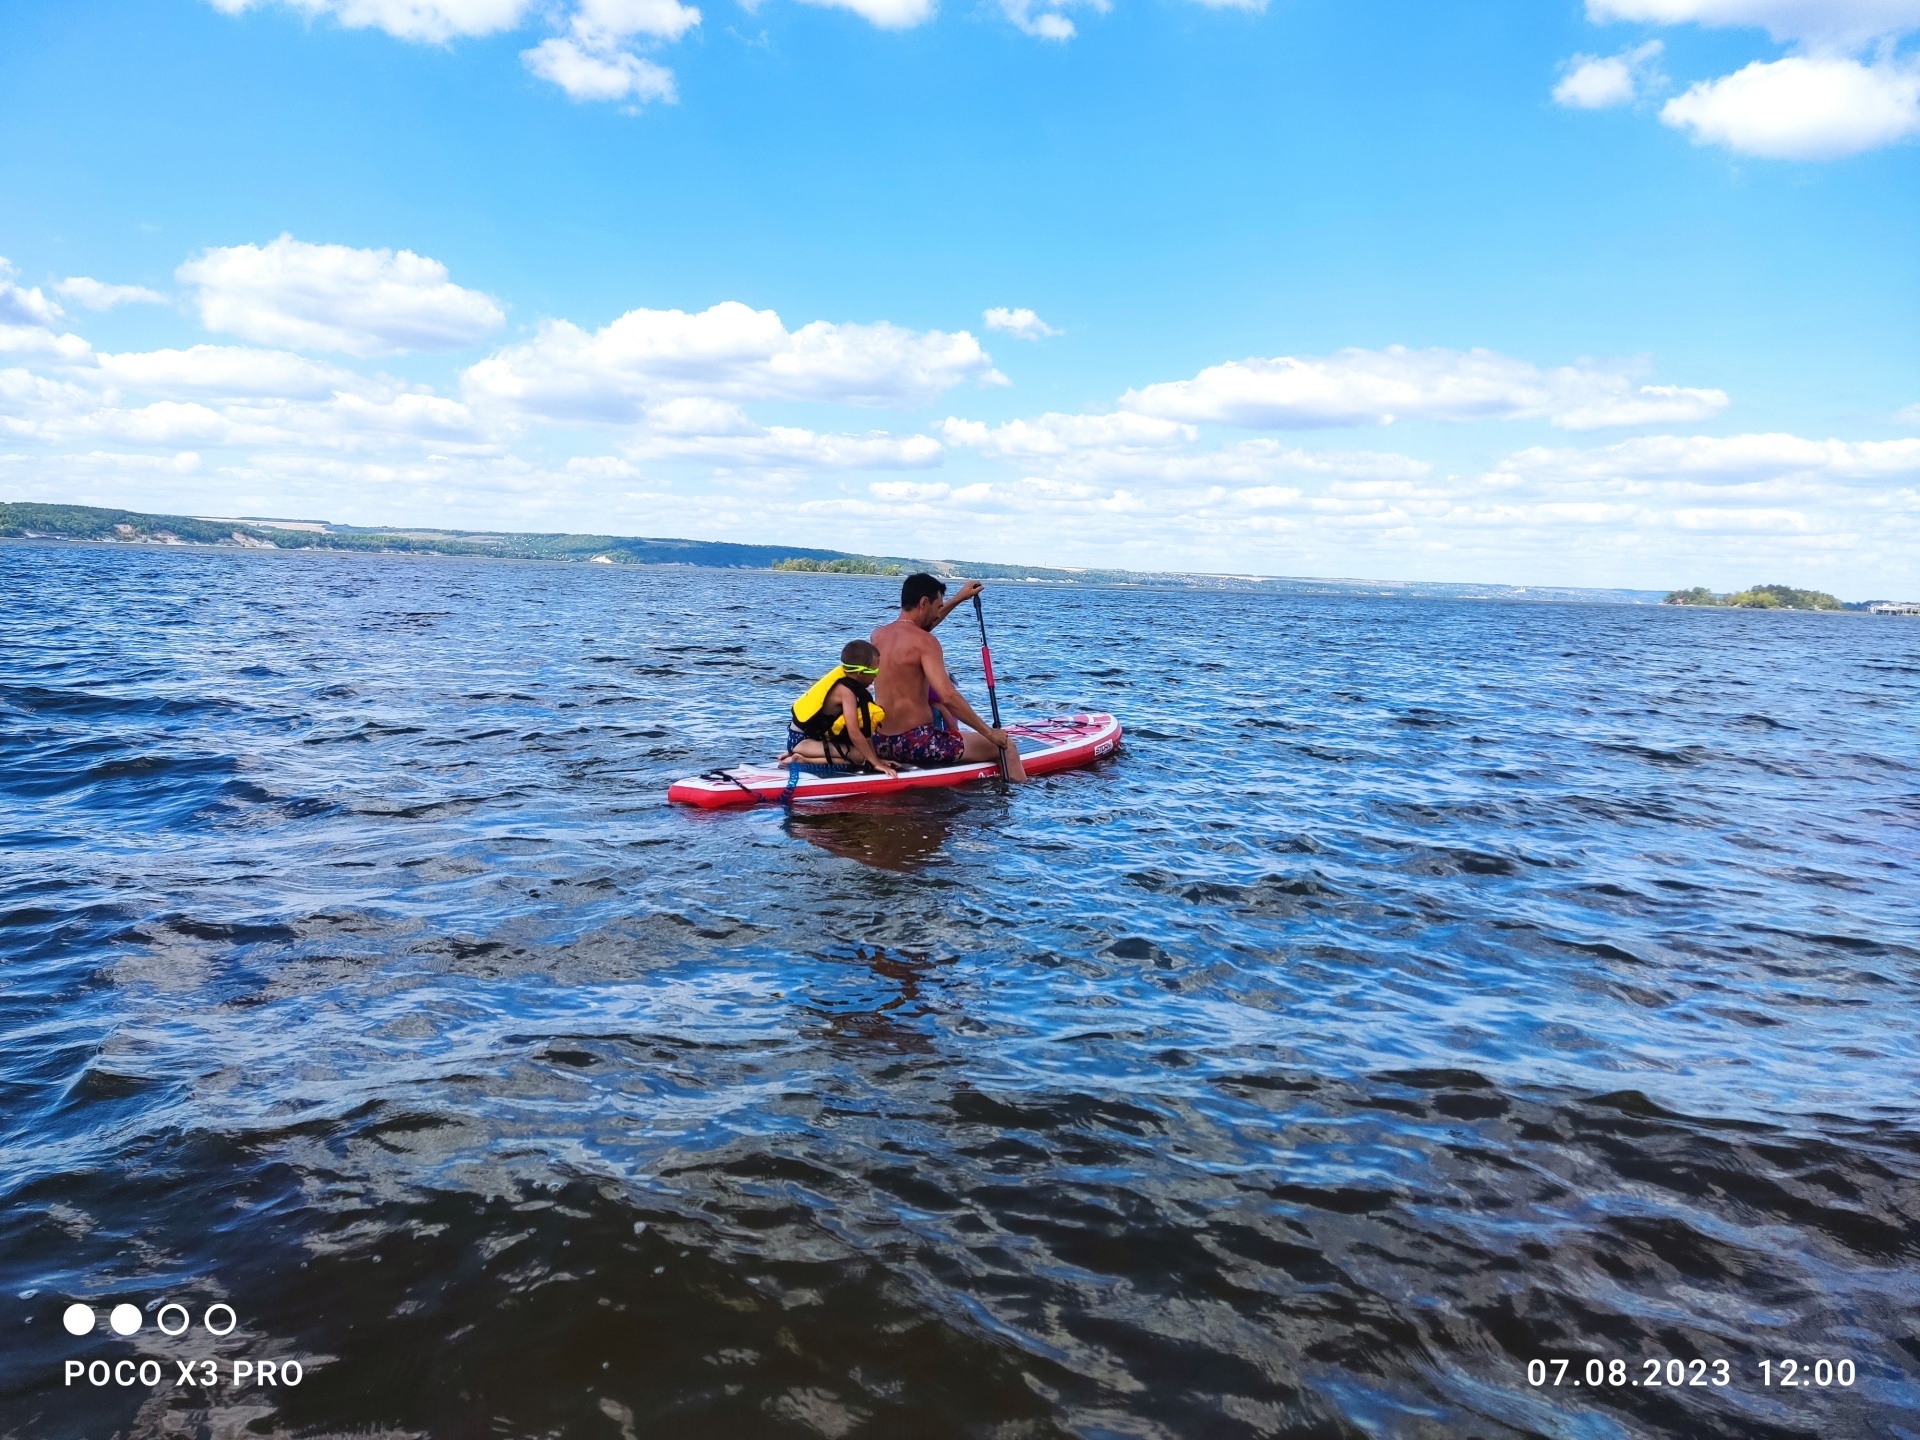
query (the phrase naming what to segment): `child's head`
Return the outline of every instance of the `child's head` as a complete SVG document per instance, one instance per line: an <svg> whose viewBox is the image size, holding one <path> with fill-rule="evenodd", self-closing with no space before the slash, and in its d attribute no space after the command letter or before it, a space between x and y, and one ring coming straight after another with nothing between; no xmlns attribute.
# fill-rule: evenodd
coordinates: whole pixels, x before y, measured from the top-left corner
<svg viewBox="0 0 1920 1440"><path fill-rule="evenodd" d="M873 644L865 640L853 640L844 645L840 658L842 668L853 674L867 676L876 674L879 661L879 652Z"/></svg>

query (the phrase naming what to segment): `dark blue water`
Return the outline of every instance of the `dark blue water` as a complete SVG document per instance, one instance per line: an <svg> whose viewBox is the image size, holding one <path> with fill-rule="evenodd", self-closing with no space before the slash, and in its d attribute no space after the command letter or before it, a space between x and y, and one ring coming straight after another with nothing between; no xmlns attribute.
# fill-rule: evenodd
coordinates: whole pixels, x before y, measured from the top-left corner
<svg viewBox="0 0 1920 1440"><path fill-rule="evenodd" d="M991 787L811 812L682 813L662 800L673 777L776 751L786 701L888 610L888 586L854 579L702 571L0 544L0 597L0 1435L1116 1436L1912 1436L1920 1433L1920 625L1878 618L996 586L987 601L1011 713L1113 709L1130 727L1123 756L1001 797ZM137 1334L69 1336L60 1315L71 1302L143 1307ZM66 1361L165 1360L161 1384L66 1383ZM233 1361L301 1364L299 1385L234 1383ZM971 640L954 621L956 673L979 696ZM175 1361L212 1358L218 1384L180 1382ZM177 1340L156 1328L170 1301L193 1321ZM204 1332L214 1302L234 1307L231 1335Z"/></svg>

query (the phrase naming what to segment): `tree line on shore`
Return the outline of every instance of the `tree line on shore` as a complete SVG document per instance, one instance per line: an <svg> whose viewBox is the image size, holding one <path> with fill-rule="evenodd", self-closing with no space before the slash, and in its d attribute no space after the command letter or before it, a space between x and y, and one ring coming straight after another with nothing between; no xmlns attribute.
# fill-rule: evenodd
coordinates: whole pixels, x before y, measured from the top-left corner
<svg viewBox="0 0 1920 1440"><path fill-rule="evenodd" d="M1704 587L1671 591L1663 603L1670 605L1757 609L1781 609L1838 611L1848 608L1836 597L1826 592L1797 588L1782 584L1753 585L1746 590L1720 595Z"/></svg>

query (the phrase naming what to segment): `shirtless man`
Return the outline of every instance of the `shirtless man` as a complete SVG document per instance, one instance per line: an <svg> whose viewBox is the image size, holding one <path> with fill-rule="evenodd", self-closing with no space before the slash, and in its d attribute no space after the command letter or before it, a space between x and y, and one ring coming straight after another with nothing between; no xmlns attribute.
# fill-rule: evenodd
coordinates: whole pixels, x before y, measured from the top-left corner
<svg viewBox="0 0 1920 1440"><path fill-rule="evenodd" d="M1009 779L1023 782L1027 778L1017 748L1005 731L988 725L961 696L946 668L942 648L930 632L956 608L982 590L978 582L968 582L953 600L942 600L947 586L929 574L914 574L903 582L899 618L875 630L870 638L881 654L874 698L885 709L885 719L871 739L878 756L896 763L937 766L1006 758ZM975 734L936 728L930 690L944 711L966 724Z"/></svg>

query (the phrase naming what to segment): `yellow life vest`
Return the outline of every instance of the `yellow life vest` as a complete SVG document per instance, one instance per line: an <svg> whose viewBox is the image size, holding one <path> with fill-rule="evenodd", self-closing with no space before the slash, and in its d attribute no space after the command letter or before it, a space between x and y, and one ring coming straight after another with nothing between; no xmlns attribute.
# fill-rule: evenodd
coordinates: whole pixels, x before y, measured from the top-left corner
<svg viewBox="0 0 1920 1440"><path fill-rule="evenodd" d="M843 668L837 665L806 691L792 706L793 723L813 739L824 739L831 735L844 735L846 729L845 718L836 708L829 717L826 707L833 690L843 683L852 689L858 703L861 731L869 736L884 719L885 711Z"/></svg>

